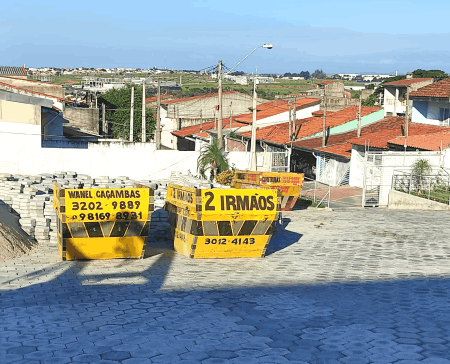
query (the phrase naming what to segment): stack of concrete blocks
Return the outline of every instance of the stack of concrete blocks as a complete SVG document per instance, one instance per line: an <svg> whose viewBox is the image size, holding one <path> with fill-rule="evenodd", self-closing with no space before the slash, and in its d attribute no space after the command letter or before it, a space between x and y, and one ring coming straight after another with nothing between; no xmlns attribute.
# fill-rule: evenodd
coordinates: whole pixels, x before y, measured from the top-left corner
<svg viewBox="0 0 450 364"><path fill-rule="evenodd" d="M200 180L190 176L185 176L178 173L173 175L174 179L160 180L133 180L126 176L121 176L114 178L103 176L93 178L88 175L78 174L72 171L57 171L53 173L45 173L35 176L12 175L5 173L0 175L0 203L12 212L20 217L19 221L23 230L40 241L48 241L56 246L57 230L57 218L56 213L53 209L53 191L55 182L63 188L133 188L136 182L153 188L155 208L151 219L150 238L149 242L170 241L168 217L167 213L164 209L165 200L169 183L176 183L195 187L212 188L210 181Z"/></svg>

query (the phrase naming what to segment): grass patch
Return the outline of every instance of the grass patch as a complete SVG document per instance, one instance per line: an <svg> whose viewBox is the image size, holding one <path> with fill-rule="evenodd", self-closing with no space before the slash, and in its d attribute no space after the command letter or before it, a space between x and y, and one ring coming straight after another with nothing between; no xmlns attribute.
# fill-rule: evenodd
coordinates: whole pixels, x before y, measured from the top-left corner
<svg viewBox="0 0 450 364"><path fill-rule="evenodd" d="M299 197L296 202L295 206L297 207L306 208L311 207L316 208L325 208L326 206L325 204L321 203L315 202L313 200L306 197Z"/></svg>

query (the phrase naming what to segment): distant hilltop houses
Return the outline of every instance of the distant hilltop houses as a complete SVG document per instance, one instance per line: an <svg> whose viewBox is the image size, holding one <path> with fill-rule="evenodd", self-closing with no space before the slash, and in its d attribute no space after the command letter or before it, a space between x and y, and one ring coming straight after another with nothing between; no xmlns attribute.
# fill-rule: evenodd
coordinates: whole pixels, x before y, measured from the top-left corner
<svg viewBox="0 0 450 364"><path fill-rule="evenodd" d="M160 69L155 67L146 69L117 67L118 68L90 68L84 67L70 68L44 67L38 68L30 67L26 69L26 73L33 78L41 76L87 76L108 77L112 75L123 76L131 76L137 74L144 74L153 75L177 72L177 73L194 74L208 74L207 71L170 70L166 68ZM224 78L229 81L233 81L237 84L246 85L252 83L254 78L257 78L259 83L271 83L278 79L285 80L299 81L307 79L297 74L277 74L263 75L244 74L242 71L239 75L229 74L225 74ZM392 74L369 74L347 73L340 73L338 74L327 74L325 78L333 80L341 80L366 83L379 83L393 76ZM210 73L211 78L217 78L217 73Z"/></svg>
<svg viewBox="0 0 450 364"><path fill-rule="evenodd" d="M358 82L381 82L389 78L394 76L395 75L385 74L368 74L364 75L358 74L333 74L331 75L327 75L327 79L328 78L336 80L344 80Z"/></svg>
<svg viewBox="0 0 450 364"><path fill-rule="evenodd" d="M87 68L83 67L75 68L63 68L49 67L35 68L29 67L31 68L27 68L28 75L40 75L45 74L58 76L67 75L107 75L109 74L122 75L140 74L144 73L151 74L168 73L172 71L166 69L158 69L154 68L152 69L130 68Z"/></svg>

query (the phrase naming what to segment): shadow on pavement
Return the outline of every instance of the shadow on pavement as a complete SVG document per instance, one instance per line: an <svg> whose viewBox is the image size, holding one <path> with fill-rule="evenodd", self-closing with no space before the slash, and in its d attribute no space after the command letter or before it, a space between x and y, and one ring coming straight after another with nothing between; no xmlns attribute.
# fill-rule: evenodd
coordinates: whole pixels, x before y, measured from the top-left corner
<svg viewBox="0 0 450 364"><path fill-rule="evenodd" d="M143 284L82 285L80 274L83 264L77 264L73 274L62 274L50 282L10 291L0 291L2 359L7 363L22 360L29 363L70 361L90 363L108 360L112 363L121 363L133 357L136 362L178 362L180 358L199 363L210 358L210 362L225 363L242 356L242 363L254 362L259 356L265 362L281 363L295 360L305 363L366 363L396 362L405 357L418 362L427 358L440 358L440 361L423 361L429 363L449 363L445 359L450 360L450 344L447 340L450 324L450 279L434 280L418 279L383 282L311 285L245 288L240 287L217 290L198 290L168 291L160 290L161 282L156 284L150 280ZM143 275L159 274L157 267L167 264L166 257L161 256Z"/></svg>
<svg viewBox="0 0 450 364"><path fill-rule="evenodd" d="M287 218L283 218L282 224L276 228L274 233L272 237L266 250L266 256L270 255L283 249L295 243L300 240L303 235L298 233L287 230L286 228L291 221L291 219Z"/></svg>

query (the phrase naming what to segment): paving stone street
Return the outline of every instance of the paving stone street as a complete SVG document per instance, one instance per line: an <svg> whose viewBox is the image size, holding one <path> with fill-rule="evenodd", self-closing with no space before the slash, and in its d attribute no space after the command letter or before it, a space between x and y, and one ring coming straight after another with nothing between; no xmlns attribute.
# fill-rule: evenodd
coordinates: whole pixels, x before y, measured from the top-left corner
<svg viewBox="0 0 450 364"><path fill-rule="evenodd" d="M448 212L432 211L406 211L356 208L331 211L309 209L283 213L283 226L273 238L265 258L257 259L191 260L171 250L163 210L154 213L159 238L153 239L143 260L77 261L62 262L52 241L44 244L31 254L0 265L0 363L128 363L231 363L235 364L270 363L380 363L427 364L450 363L450 248Z"/></svg>

